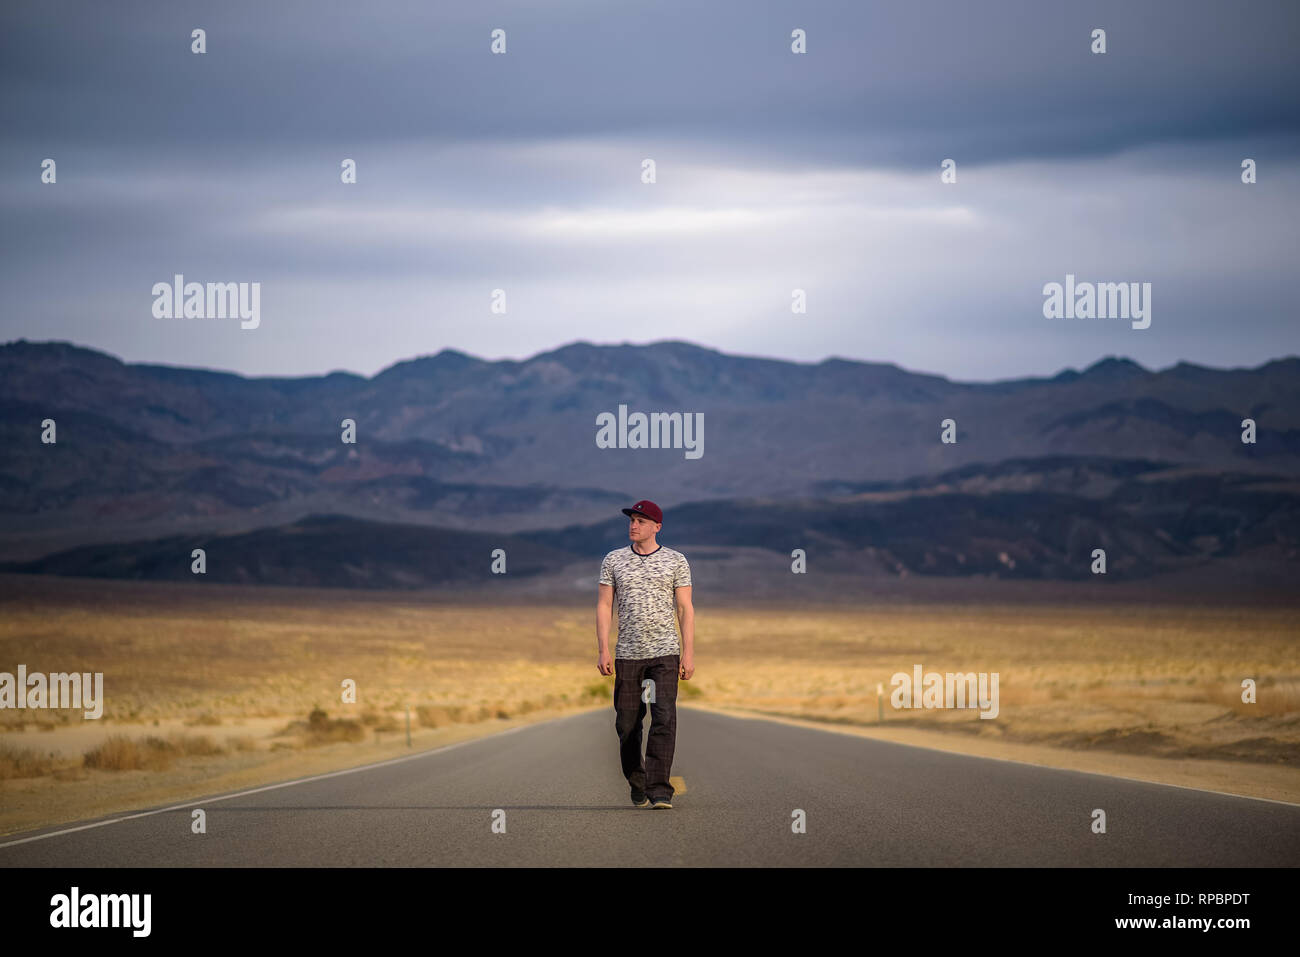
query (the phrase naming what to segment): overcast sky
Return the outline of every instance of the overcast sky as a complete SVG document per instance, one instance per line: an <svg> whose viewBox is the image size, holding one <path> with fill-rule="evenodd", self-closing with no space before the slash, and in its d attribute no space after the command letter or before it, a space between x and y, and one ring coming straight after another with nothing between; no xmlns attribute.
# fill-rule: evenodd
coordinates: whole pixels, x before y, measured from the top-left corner
<svg viewBox="0 0 1300 957"><path fill-rule="evenodd" d="M810 361L841 355L972 380L1051 374L1116 353L1158 369L1180 361L1235 367L1300 353L1295 276L1300 237L1300 5L1293 1L1057 3L767 0L329 2L107 3L7 0L0 12L0 265L0 339L68 340L133 360L288 376L346 369L369 376L396 361L450 347L488 358L522 358L578 340L611 343L682 339L734 353ZM244 330L236 320L156 320L151 287L179 272L190 282L261 282L260 328ZM1151 327L1139 331L1123 320L1043 318L1043 286L1071 273L1079 281L1152 283ZM1241 161L1258 162L1258 184L1241 184ZM357 161L357 184L340 183L342 159ZM206 29L207 53L190 53L192 29ZM794 288L807 290L807 314L790 313ZM40 183L44 158L56 159L57 184ZM793 29L807 31L807 54L790 52ZM507 315L489 311L495 288L506 290ZM493 29L506 30L507 53L490 53ZM1092 54L1090 33L1105 28L1107 53ZM957 183L940 182L940 163L956 160ZM645 158L657 164L657 183L640 182Z"/></svg>

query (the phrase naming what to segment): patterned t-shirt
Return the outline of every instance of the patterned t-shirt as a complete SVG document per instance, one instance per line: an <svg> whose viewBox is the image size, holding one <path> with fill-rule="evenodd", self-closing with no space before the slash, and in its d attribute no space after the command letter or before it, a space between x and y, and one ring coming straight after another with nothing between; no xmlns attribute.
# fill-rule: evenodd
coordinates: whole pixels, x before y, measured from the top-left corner
<svg viewBox="0 0 1300 957"><path fill-rule="evenodd" d="M630 545L609 552L603 559L598 582L614 586L618 609L618 635L614 657L621 659L639 659L681 654L675 614L675 588L692 585L689 563L681 552L662 546L647 556L638 555Z"/></svg>

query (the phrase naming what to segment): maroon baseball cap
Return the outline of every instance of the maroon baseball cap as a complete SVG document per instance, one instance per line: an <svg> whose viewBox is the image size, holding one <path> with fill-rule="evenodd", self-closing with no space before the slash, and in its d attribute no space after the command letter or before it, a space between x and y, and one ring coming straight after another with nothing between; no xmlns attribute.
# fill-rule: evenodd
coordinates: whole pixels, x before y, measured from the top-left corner
<svg viewBox="0 0 1300 957"><path fill-rule="evenodd" d="M663 515L661 509L653 502L646 500L639 501L630 508L625 508L621 510L625 515L640 514L658 524L662 524L663 520Z"/></svg>

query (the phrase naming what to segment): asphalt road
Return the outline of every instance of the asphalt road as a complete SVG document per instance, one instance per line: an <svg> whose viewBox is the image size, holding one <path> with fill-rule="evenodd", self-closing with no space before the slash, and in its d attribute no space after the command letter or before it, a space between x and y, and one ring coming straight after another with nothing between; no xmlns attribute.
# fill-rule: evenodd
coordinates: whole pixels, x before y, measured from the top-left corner
<svg viewBox="0 0 1300 957"><path fill-rule="evenodd" d="M618 766L613 710L584 713L383 763L227 797L103 819L114 823L66 832L70 825L0 839L0 867L421 866L692 866L1295 866L1300 864L1300 806L963 756L765 721L726 717L681 706L674 774L686 781L671 810L634 809ZM207 834L191 834L191 808L206 809ZM1107 833L1092 833L1092 811L1105 810ZM791 831L795 808L806 812L806 834ZM495 810L504 811L505 833L492 832Z"/></svg>

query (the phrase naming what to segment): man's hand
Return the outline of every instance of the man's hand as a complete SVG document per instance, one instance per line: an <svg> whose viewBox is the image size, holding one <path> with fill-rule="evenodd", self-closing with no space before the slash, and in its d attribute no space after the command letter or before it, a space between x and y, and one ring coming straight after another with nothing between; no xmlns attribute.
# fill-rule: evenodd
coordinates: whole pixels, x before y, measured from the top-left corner
<svg viewBox="0 0 1300 957"><path fill-rule="evenodd" d="M683 680L690 680L694 673L695 669L693 661L693 655L685 656L681 659L679 667L679 677Z"/></svg>
<svg viewBox="0 0 1300 957"><path fill-rule="evenodd" d="M608 676L613 674L613 664L612 657L609 651L599 652L597 668L602 675Z"/></svg>

